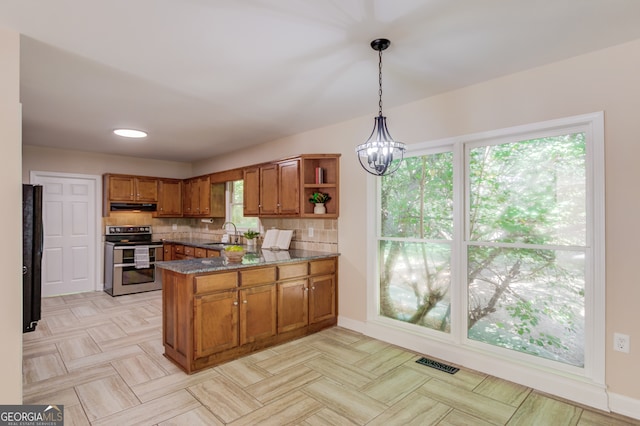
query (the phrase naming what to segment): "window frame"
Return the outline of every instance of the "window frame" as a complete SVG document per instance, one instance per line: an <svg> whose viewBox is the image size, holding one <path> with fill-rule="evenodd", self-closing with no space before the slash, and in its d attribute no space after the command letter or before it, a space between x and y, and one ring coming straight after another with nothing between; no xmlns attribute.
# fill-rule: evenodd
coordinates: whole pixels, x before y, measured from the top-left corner
<svg viewBox="0 0 640 426"><path fill-rule="evenodd" d="M530 369L529 380L542 370L556 377L562 376L583 381L587 379L597 386L604 386L605 332L605 300L606 284L605 280L604 141L604 112L587 114L410 145L406 156L426 155L449 150L453 151L454 193L454 240L452 244L451 272L451 332L447 334L419 326L379 316L379 256L378 249L380 238L380 183L374 176L367 179L367 194L369 198L367 276L367 324L384 340L417 350L422 347L428 347L433 355L447 359L446 354L455 353L449 359L468 360L470 353L490 358L478 362L462 363L481 370L484 364L491 370L491 358L522 368ZM587 233L586 244L587 260L585 294L585 338L584 367L576 367L526 354L508 350L468 339L466 330L468 305L466 275L469 220L467 211L469 187L466 177L468 170L466 154L470 146L497 144L572 132L585 132L586 146L586 191ZM392 335L388 332L392 330L400 334ZM416 336L422 340L413 343Z"/></svg>

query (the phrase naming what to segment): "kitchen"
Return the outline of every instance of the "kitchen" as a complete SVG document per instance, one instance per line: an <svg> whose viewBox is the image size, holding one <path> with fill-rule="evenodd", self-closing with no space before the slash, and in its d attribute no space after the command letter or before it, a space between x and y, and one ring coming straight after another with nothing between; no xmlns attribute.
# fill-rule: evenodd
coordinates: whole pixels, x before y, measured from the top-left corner
<svg viewBox="0 0 640 426"><path fill-rule="evenodd" d="M636 41L562 61L552 61L540 68L520 72L410 103L399 104L385 110L390 118L394 135L407 142L431 140L599 110L607 110L607 188L617 188L607 194L607 214L616 219L607 223L607 385L618 401L618 407L632 406L640 399L634 376L637 354L621 355L610 350L609 340L614 331L634 322L635 287L628 284L627 276L633 276L632 237L636 201L622 195L634 193L635 170L628 162L637 156L638 147L625 142L634 140L635 129L632 124L637 107L628 96L629 89L638 86L634 76L628 70L637 69L640 47ZM339 219L330 222L333 235L321 243L334 244L340 254L340 283L350 283L340 287L340 319L347 328L366 331L367 305L356 301L367 300L367 256L363 247L367 235L368 181L362 171L352 165L354 145L364 139L370 127L370 114L347 121L334 120L333 124L287 136L275 137L265 144L187 162L83 151L76 149L61 149L32 145L21 146L15 122L6 139L14 142L3 162L11 178L7 183L29 182L31 171L52 171L64 173L98 175L114 173L182 179L306 153L329 152L341 153L341 210ZM319 228L312 219L295 219L289 224L286 219L270 219L264 228L299 229L300 238L308 238L309 228ZM184 232L214 232L196 219L177 219L175 225ZM150 225L170 234L174 223L166 219L154 219L133 223L125 218L118 224ZM537 101L516 109L523 97ZM580 76L580 84L566 84L575 75ZM18 85L14 81L9 91L17 97ZM102 224L95 223L100 236L103 231ZM8 357L14 365L18 357L14 354ZM633 335L637 327L633 326L626 331ZM547 91L538 90L540 86L551 88ZM13 103L6 108L16 110Z"/></svg>

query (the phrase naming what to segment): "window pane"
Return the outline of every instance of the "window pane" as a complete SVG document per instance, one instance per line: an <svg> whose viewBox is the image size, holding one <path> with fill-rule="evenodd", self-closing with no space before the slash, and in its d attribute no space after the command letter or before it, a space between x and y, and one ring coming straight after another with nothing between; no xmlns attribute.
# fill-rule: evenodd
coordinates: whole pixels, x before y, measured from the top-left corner
<svg viewBox="0 0 640 426"><path fill-rule="evenodd" d="M256 217L244 217L243 212L243 180L239 180L231 182L230 211L232 216L228 219L236 225L238 229L251 229L255 231L259 231L259 219Z"/></svg>
<svg viewBox="0 0 640 426"><path fill-rule="evenodd" d="M470 206L469 215L471 241L485 241L536 244L584 245L586 240L586 198L585 137L584 133L565 135L476 148L469 150L469 191Z"/></svg>
<svg viewBox="0 0 640 426"><path fill-rule="evenodd" d="M399 237L423 239L451 239L453 230L453 185L452 152L406 158L398 170L394 174L381 178L381 236L386 237Z"/></svg>
<svg viewBox="0 0 640 426"><path fill-rule="evenodd" d="M234 204L243 204L243 192L244 182L243 180L239 180L237 181L233 181L232 184L232 198L231 203Z"/></svg>
<svg viewBox="0 0 640 426"><path fill-rule="evenodd" d="M384 316L446 332L450 332L450 263L451 249L449 244L416 243L382 240L380 244L380 314Z"/></svg>
<svg viewBox="0 0 640 426"><path fill-rule="evenodd" d="M475 340L580 367L584 366L585 278L585 252L578 251L540 250L479 246L471 246L468 250L468 338Z"/></svg>

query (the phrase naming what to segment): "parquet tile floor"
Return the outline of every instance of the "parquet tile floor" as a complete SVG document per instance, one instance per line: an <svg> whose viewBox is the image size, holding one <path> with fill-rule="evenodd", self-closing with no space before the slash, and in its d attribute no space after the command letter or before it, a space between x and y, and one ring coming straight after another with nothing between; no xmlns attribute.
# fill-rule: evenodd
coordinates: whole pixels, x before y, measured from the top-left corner
<svg viewBox="0 0 640 426"><path fill-rule="evenodd" d="M114 297L100 291L43 299L43 317L35 332L25 334L23 344L23 403L28 404L64 404L65 425L436 425L640 425L638 421L597 411L553 398L525 387L463 368L453 376L415 363L420 355L339 327L271 348L192 375L186 375L163 356L161 329L161 291Z"/></svg>

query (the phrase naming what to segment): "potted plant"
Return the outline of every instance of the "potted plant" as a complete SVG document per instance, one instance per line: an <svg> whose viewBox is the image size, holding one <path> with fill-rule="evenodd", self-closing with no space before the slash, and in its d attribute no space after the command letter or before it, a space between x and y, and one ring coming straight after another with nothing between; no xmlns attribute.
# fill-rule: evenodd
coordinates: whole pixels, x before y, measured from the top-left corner
<svg viewBox="0 0 640 426"><path fill-rule="evenodd" d="M250 229L245 232L244 233L243 235L246 241L247 246L251 247L255 246L256 238L260 235L259 232L254 231Z"/></svg>
<svg viewBox="0 0 640 426"><path fill-rule="evenodd" d="M310 196L309 201L314 204L315 204L314 211L315 214L322 214L326 213L326 208L324 204L331 199L330 195L327 193L315 192Z"/></svg>

